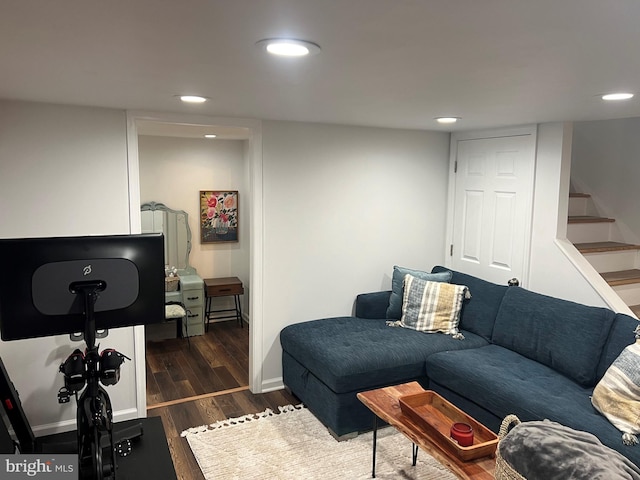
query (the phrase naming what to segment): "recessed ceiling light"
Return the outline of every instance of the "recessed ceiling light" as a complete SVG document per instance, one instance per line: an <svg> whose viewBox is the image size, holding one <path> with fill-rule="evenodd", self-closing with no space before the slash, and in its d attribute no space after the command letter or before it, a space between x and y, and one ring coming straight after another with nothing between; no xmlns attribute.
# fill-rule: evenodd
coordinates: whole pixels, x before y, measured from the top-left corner
<svg viewBox="0 0 640 480"><path fill-rule="evenodd" d="M459 117L437 117L436 120L438 123L445 124L449 124L456 123L459 119Z"/></svg>
<svg viewBox="0 0 640 480"><path fill-rule="evenodd" d="M207 101L206 97L190 95L183 95L179 96L180 100L187 103L203 103Z"/></svg>
<svg viewBox="0 0 640 480"><path fill-rule="evenodd" d="M215 134L205 134L204 137L210 139L215 138L218 136Z"/></svg>
<svg viewBox="0 0 640 480"><path fill-rule="evenodd" d="M608 94L602 95L602 99L605 100L626 100L631 98L635 95L631 93L611 93L613 94Z"/></svg>
<svg viewBox="0 0 640 480"><path fill-rule="evenodd" d="M304 40L292 39L272 38L258 41L256 44L267 52L273 55L288 57L300 57L314 55L320 52L320 48L317 44Z"/></svg>

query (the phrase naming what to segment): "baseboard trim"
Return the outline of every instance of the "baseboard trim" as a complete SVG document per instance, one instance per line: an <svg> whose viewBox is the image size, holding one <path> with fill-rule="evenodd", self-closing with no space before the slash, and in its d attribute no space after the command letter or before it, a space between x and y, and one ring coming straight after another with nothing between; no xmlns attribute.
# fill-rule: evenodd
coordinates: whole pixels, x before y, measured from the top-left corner
<svg viewBox="0 0 640 480"><path fill-rule="evenodd" d="M265 393L284 389L284 383L282 377L276 377L278 378L269 379L262 382L262 386L261 393Z"/></svg>
<svg viewBox="0 0 640 480"><path fill-rule="evenodd" d="M76 418L74 418L54 423L39 425L32 428L35 436L39 437L72 431L76 429ZM137 407L124 410L114 412L113 417L114 423L139 418Z"/></svg>

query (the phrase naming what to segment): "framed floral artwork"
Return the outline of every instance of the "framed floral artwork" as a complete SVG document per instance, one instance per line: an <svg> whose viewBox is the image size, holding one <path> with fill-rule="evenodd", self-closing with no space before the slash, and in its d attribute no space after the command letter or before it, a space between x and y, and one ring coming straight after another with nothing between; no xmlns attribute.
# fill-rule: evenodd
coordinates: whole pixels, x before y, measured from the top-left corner
<svg viewBox="0 0 640 480"><path fill-rule="evenodd" d="M201 243L209 243L238 242L238 227L239 223L238 214L238 191L200 191L200 209Z"/></svg>

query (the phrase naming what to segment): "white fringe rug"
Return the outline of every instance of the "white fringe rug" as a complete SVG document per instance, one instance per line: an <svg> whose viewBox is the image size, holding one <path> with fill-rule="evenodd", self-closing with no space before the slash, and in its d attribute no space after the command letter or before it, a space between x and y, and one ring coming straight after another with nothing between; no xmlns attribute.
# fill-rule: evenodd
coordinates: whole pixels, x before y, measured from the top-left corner
<svg viewBox="0 0 640 480"><path fill-rule="evenodd" d="M371 479L372 453L372 433L363 434L351 440L339 442L333 438L326 428L303 405L279 407L279 414L270 410L254 415L222 421L212 425L193 428L183 432L204 475L207 480L258 479L300 480L304 479L343 480ZM455 476L427 453L420 450L416 467L411 466L412 442L392 428L383 428L378 431L376 471L376 479L433 480L455 480Z"/></svg>

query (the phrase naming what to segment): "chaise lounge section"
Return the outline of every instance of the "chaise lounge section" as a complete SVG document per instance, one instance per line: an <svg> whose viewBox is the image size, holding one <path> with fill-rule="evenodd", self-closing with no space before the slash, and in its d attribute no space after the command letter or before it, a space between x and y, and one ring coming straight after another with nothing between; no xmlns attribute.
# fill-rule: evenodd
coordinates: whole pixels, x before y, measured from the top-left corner
<svg viewBox="0 0 640 480"><path fill-rule="evenodd" d="M504 416L514 413L523 421L548 419L595 435L606 445L620 452L636 464L640 464L640 446L623 445L619 431L590 404L593 388L624 348L635 341L634 331L638 324L637 319L603 308L591 307L531 292L519 287L500 286L454 270L450 283L467 286L472 296L462 307L459 328L465 339L439 333L426 333L406 328L394 328L387 325L391 291L360 294L356 299L355 316L314 320L291 325L282 330L280 337L283 350L283 377L285 385L340 439L372 428L372 414L355 398L358 392L416 380L424 387L436 391L496 432ZM434 267L432 273L450 272L443 267Z"/></svg>

